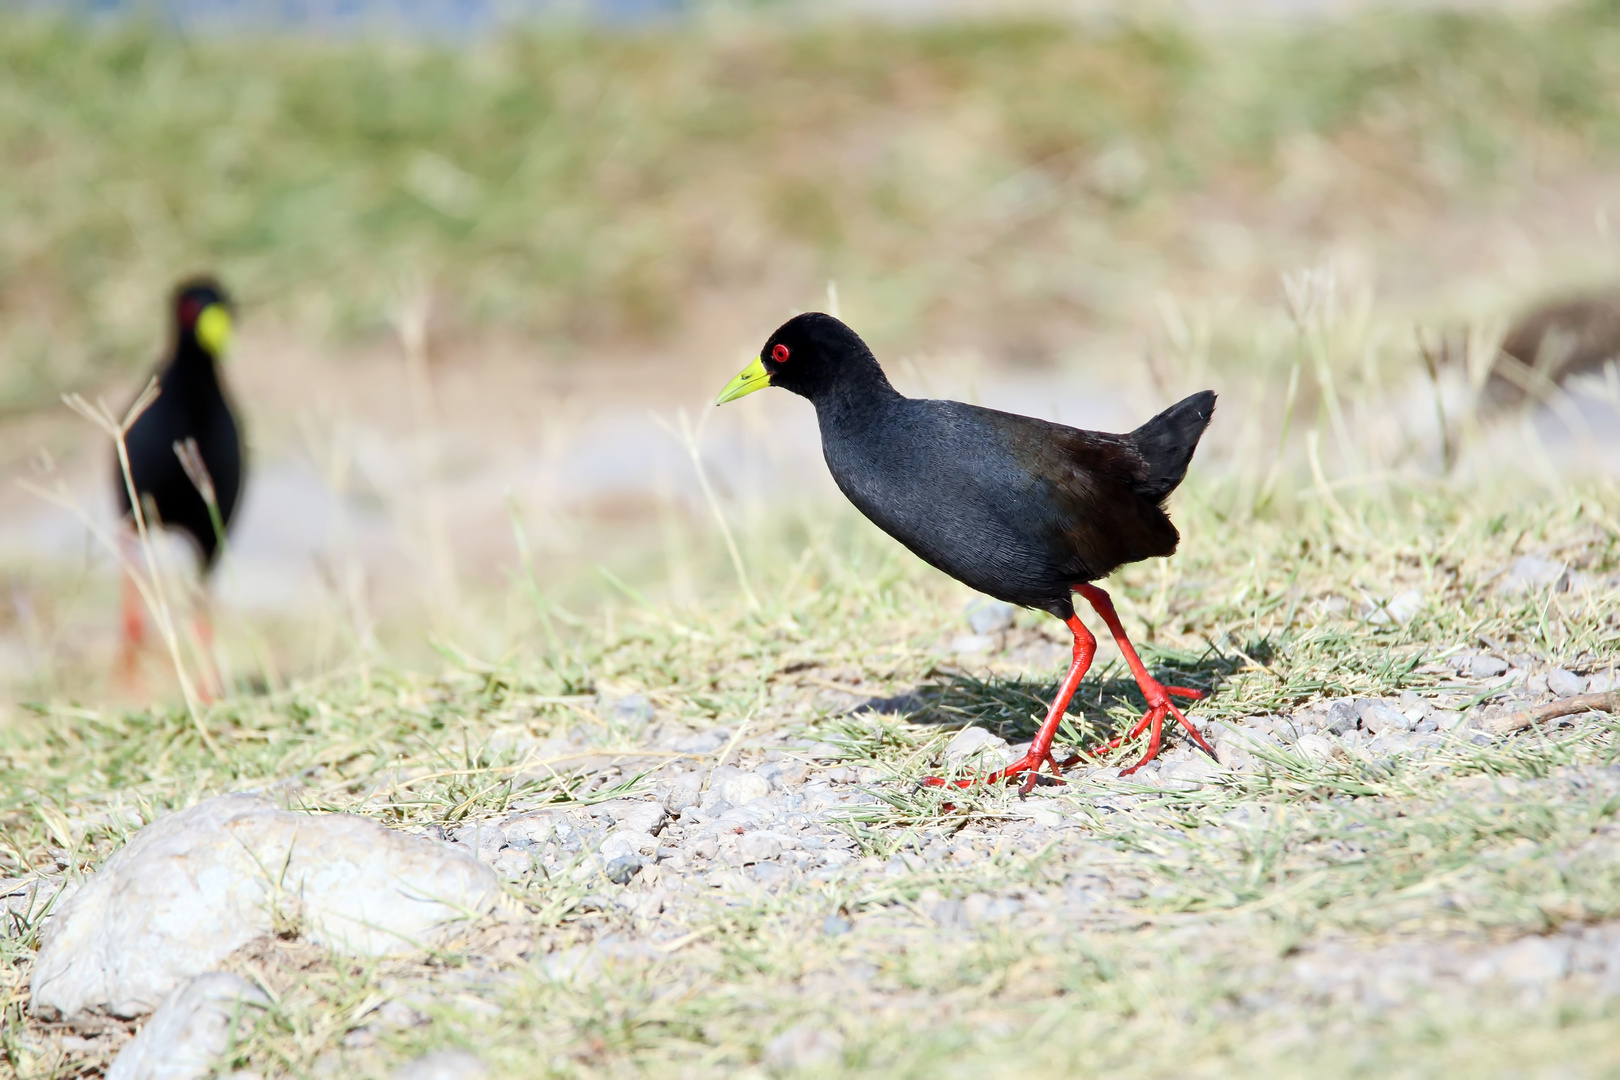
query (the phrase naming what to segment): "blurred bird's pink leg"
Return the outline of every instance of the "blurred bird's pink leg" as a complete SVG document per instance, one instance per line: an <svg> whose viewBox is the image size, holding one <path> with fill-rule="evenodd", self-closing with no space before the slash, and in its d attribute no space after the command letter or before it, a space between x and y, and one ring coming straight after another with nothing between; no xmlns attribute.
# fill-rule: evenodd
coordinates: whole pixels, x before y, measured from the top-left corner
<svg viewBox="0 0 1620 1080"><path fill-rule="evenodd" d="M215 657L215 637L206 597L200 603L193 616L193 629L199 656L199 673L197 693L201 702L208 703L218 699L223 694L222 681Z"/></svg>
<svg viewBox="0 0 1620 1080"><path fill-rule="evenodd" d="M118 669L119 676L126 685L135 685L139 672L139 653L144 639L145 627L142 609L143 601L132 571L135 540L132 536L125 534L120 537L120 545L123 555L120 567L121 591L121 642Z"/></svg>
<svg viewBox="0 0 1620 1080"><path fill-rule="evenodd" d="M980 778L967 778L950 781L937 777L928 777L923 781L924 785L967 787L976 782L992 783L1026 772L1020 791L1026 795L1036 784L1038 770L1043 763L1050 765L1054 774L1060 773L1060 765L1053 757L1051 749L1057 730L1078 686L1087 672L1095 654L1096 640L1076 615L1065 621L1074 636L1073 661L1057 694L1026 755L1018 761Z"/></svg>
<svg viewBox="0 0 1620 1080"><path fill-rule="evenodd" d="M1144 729L1150 730L1149 747L1144 757L1120 773L1127 776L1157 756L1160 747L1163 721L1167 714L1175 716L1197 745L1213 759L1217 756L1201 734L1171 700L1171 695L1197 700L1204 697L1204 693L1193 689L1162 685L1149 674L1129 640L1107 593L1091 584L1075 586L1075 591L1087 599L1107 624L1131 671L1148 702L1149 710L1127 736L1111 740L1091 753L1098 754L1117 747L1141 734Z"/></svg>

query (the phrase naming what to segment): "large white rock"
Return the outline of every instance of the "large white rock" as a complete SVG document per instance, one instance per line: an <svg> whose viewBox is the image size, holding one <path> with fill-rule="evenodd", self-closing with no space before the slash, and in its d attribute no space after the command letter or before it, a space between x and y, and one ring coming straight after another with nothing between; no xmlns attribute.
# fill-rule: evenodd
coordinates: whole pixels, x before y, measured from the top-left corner
<svg viewBox="0 0 1620 1080"><path fill-rule="evenodd" d="M106 1080L198 1080L212 1075L215 1061L249 1025L251 1012L269 1005L266 994L241 976L223 972L208 972L190 981L167 997L130 1043L119 1053L106 1075Z"/></svg>
<svg viewBox="0 0 1620 1080"><path fill-rule="evenodd" d="M148 1013L186 980L217 967L226 956L264 934L296 930L311 940L350 954L373 956L413 951L430 943L452 924L494 909L502 893L496 875L469 855L426 839L404 835L364 817L341 814L312 815L287 812L254 795L216 797L147 825L64 905L46 928L32 979L32 1006L37 1016L79 1023L107 1014L125 1019Z"/></svg>

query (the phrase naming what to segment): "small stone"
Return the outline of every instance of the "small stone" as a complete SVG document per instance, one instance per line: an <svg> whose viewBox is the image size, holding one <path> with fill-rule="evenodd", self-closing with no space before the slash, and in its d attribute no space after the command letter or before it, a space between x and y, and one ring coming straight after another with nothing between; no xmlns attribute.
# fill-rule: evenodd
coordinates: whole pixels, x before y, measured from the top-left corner
<svg viewBox="0 0 1620 1080"><path fill-rule="evenodd" d="M1416 724L1402 712L1380 701L1369 701L1362 707L1360 715L1362 727L1376 735L1392 732L1407 732Z"/></svg>
<svg viewBox="0 0 1620 1080"><path fill-rule="evenodd" d="M608 862L604 872L608 879L612 882L619 885L627 885L630 881L642 868L642 863L640 857L633 855L622 855L612 859Z"/></svg>
<svg viewBox="0 0 1620 1080"><path fill-rule="evenodd" d="M1407 625L1423 607L1425 602L1422 593L1416 590L1407 590L1386 601L1370 601L1365 610L1368 621L1376 625L1387 625L1392 624Z"/></svg>
<svg viewBox="0 0 1620 1080"><path fill-rule="evenodd" d="M922 909L929 919L941 928L950 927L966 928L970 926L964 903L960 900L940 899L929 903L921 904Z"/></svg>
<svg viewBox="0 0 1620 1080"><path fill-rule="evenodd" d="M714 728L695 733L676 741L672 748L685 753L698 754L707 754L719 749L726 744L731 735L730 728Z"/></svg>
<svg viewBox="0 0 1620 1080"><path fill-rule="evenodd" d="M639 832L632 829L614 829L605 836L598 847L598 851L602 858L609 861L625 856L652 856L658 848L658 840L649 833Z"/></svg>
<svg viewBox="0 0 1620 1080"><path fill-rule="evenodd" d="M552 838L555 832L554 822L550 814L541 812L522 814L508 819L502 823L502 830L510 845L531 850L542 846Z"/></svg>
<svg viewBox="0 0 1620 1080"><path fill-rule="evenodd" d="M1506 947L1498 954L1497 972L1508 982L1521 986L1536 985L1563 978L1568 972L1572 949L1570 941L1566 939L1539 937L1526 937Z"/></svg>
<svg viewBox="0 0 1620 1080"><path fill-rule="evenodd" d="M1548 672L1546 676L1547 689L1561 699L1580 695L1587 690L1587 679L1561 668Z"/></svg>
<svg viewBox="0 0 1620 1080"><path fill-rule="evenodd" d="M820 1025L798 1024L781 1033L767 1045L764 1057L766 1066L773 1071L783 1073L829 1065L838 1060L842 1053L843 1039L837 1031Z"/></svg>
<svg viewBox="0 0 1620 1080"><path fill-rule="evenodd" d="M701 801L700 780L696 775L688 775L677 779L665 796L664 805L667 813L673 816L681 814L686 808L698 805Z"/></svg>
<svg viewBox="0 0 1620 1080"><path fill-rule="evenodd" d="M742 806L755 800L770 795L770 784L766 779L753 772L735 774L727 779L721 784L719 791L722 798L734 806Z"/></svg>
<svg viewBox="0 0 1620 1080"><path fill-rule="evenodd" d="M1214 780L1218 776L1219 766L1208 758L1201 755L1200 757L1166 764L1161 767L1160 779L1164 786L1177 790L1195 790L1204 783ZM1030 815L1044 825L1058 825L1057 815L1047 810L1045 820L1039 810Z"/></svg>
<svg viewBox="0 0 1620 1080"><path fill-rule="evenodd" d="M802 747L802 752L807 756L813 759L822 761L839 759L845 756L845 750L836 744L823 741L807 741Z"/></svg>
<svg viewBox="0 0 1620 1080"><path fill-rule="evenodd" d="M463 1050L442 1050L430 1053L405 1064L390 1074L390 1080L484 1080L489 1071L484 1062L474 1054Z"/></svg>
<svg viewBox="0 0 1620 1080"><path fill-rule="evenodd" d="M1586 692L1591 693L1609 692L1620 688L1620 672L1612 671L1602 671L1591 674L1587 679Z"/></svg>
<svg viewBox="0 0 1620 1080"><path fill-rule="evenodd" d="M756 769L755 773L767 782L773 790L785 790L803 783L807 775L807 768L800 762L787 761L789 762L769 762Z"/></svg>
<svg viewBox="0 0 1620 1080"><path fill-rule="evenodd" d="M377 1026L390 1031L403 1030L423 1025L428 1022L428 1017L405 1002L397 999L384 1002L373 1014L373 1019Z"/></svg>
<svg viewBox="0 0 1620 1080"><path fill-rule="evenodd" d="M169 995L117 1057L106 1074L108 1080L195 1080L212 1075L216 1059L238 1039L237 1029L250 1009L267 1007L270 999L256 986L237 974L211 971L197 977Z"/></svg>
<svg viewBox="0 0 1620 1080"><path fill-rule="evenodd" d="M852 931L852 922L848 919L836 914L827 916L822 922L822 933L827 936L841 936Z"/></svg>
<svg viewBox="0 0 1620 1080"><path fill-rule="evenodd" d="M1486 679L1499 677L1507 672L1509 667L1506 661L1492 656L1479 655L1472 658L1469 669L1469 674L1478 679Z"/></svg>
<svg viewBox="0 0 1620 1080"><path fill-rule="evenodd" d="M486 822L466 825L458 828L451 834L453 841L474 850L482 861L488 861L507 844L503 830L493 823Z"/></svg>
<svg viewBox="0 0 1620 1080"><path fill-rule="evenodd" d="M992 897L984 893L977 892L968 895L962 902L964 914L971 925L978 926L1006 921L1023 909L1022 902L1008 897Z"/></svg>
<svg viewBox="0 0 1620 1080"><path fill-rule="evenodd" d="M980 599L970 603L967 608L968 621L974 635L991 635L1010 629L1014 624L1016 609L1011 605L1000 601Z"/></svg>
<svg viewBox="0 0 1620 1080"><path fill-rule="evenodd" d="M777 862L763 862L748 865L745 870L754 881L774 891L794 879L796 873L789 867Z"/></svg>
<svg viewBox="0 0 1620 1080"><path fill-rule="evenodd" d="M752 832L744 835L738 839L737 845L739 854L744 864L758 863L778 858L782 854L783 846L780 838L770 832Z"/></svg>
<svg viewBox="0 0 1620 1080"><path fill-rule="evenodd" d="M654 708L645 696L638 694L629 694L612 702L609 708L610 717L616 723L629 728L644 728L654 717Z"/></svg>
<svg viewBox="0 0 1620 1080"><path fill-rule="evenodd" d="M1324 761L1332 756L1335 748L1333 741L1324 735L1313 733L1309 733L1301 736L1295 743L1296 749L1309 760L1316 761Z"/></svg>
<svg viewBox="0 0 1620 1080"><path fill-rule="evenodd" d="M994 767L1010 762L1013 758L1007 741L981 727L970 726L962 729L947 744L944 753L946 761L952 763L966 763L976 759L983 765Z"/></svg>
<svg viewBox="0 0 1620 1080"><path fill-rule="evenodd" d="M1356 728L1358 723L1358 719L1353 701L1337 700L1330 703L1328 707L1326 729L1332 734L1341 735Z"/></svg>
<svg viewBox="0 0 1620 1080"><path fill-rule="evenodd" d="M958 635L951 642L950 651L959 655L975 655L987 652L995 645L995 639L988 635L978 634Z"/></svg>
<svg viewBox="0 0 1620 1080"><path fill-rule="evenodd" d="M519 880L533 869L533 859L527 852L514 848L510 848L497 854L489 864L494 872L504 880L511 881Z"/></svg>
<svg viewBox="0 0 1620 1080"><path fill-rule="evenodd" d="M1568 568L1565 564L1533 555L1527 555L1516 558L1503 575L1497 588L1510 596L1549 591L1564 591L1568 586Z"/></svg>

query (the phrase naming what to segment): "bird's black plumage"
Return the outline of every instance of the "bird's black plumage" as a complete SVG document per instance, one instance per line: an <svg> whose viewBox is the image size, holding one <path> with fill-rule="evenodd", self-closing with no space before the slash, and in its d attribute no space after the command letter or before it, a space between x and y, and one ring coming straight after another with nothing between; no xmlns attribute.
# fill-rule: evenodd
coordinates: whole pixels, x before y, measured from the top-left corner
<svg viewBox="0 0 1620 1080"><path fill-rule="evenodd" d="M771 383L809 398L817 412L826 463L842 492L872 521L928 563L973 588L1005 601L1072 618L1074 586L1100 579L1125 563L1173 553L1180 538L1161 505L1181 481L1216 404L1213 392L1194 394L1128 434L1098 433L952 401L907 398L892 388L870 350L853 331L832 316L809 312L785 323L766 341L761 362Z"/></svg>
<svg viewBox="0 0 1620 1080"><path fill-rule="evenodd" d="M132 483L142 501L154 507L163 526L189 534L198 546L205 574L219 556L219 538L205 500L177 454L176 445L193 439L214 491L222 525L230 526L244 482L245 460L237 422L212 349L220 347L206 331L199 336L199 323L210 309L229 310L230 300L216 281L203 277L182 283L174 292L172 346L169 359L157 371L159 395L136 420L126 436ZM126 518L131 512L128 491L121 470L116 470L117 501Z"/></svg>

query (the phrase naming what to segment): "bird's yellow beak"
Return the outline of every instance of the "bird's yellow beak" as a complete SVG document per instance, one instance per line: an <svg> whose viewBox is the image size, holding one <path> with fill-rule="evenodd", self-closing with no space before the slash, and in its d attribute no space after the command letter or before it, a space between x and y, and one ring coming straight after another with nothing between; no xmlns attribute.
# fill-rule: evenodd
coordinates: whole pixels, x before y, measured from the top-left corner
<svg viewBox="0 0 1620 1080"><path fill-rule="evenodd" d="M229 311L221 304L209 304L199 315L196 321L194 331L198 343L213 356L221 356L229 346L232 332L232 321Z"/></svg>
<svg viewBox="0 0 1620 1080"><path fill-rule="evenodd" d="M763 365L762 358L757 358L731 380L719 394L716 404L721 405L771 385L771 377Z"/></svg>

